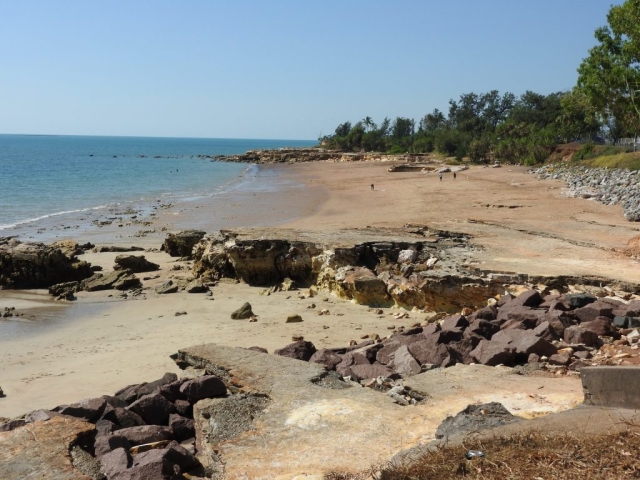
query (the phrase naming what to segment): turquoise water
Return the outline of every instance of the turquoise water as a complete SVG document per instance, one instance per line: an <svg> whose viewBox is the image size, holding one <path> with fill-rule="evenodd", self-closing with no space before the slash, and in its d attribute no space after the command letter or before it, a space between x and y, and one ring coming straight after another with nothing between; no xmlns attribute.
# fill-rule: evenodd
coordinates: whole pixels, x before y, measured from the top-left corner
<svg viewBox="0 0 640 480"><path fill-rule="evenodd" d="M242 179L250 169L250 165L216 162L196 157L199 155L225 155L242 153L254 149L313 146L316 141L276 140L120 137L4 135L0 135L0 237L3 230L73 213L116 206L140 208L158 201L174 201L224 192Z"/></svg>

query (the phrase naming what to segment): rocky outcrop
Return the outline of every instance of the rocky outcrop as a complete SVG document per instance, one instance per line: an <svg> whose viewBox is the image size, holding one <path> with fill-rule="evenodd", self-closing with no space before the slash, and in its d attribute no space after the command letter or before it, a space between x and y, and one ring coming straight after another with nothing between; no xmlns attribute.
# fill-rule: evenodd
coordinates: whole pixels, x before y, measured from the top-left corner
<svg viewBox="0 0 640 480"><path fill-rule="evenodd" d="M128 255L118 255L115 259L115 263L114 270L129 270L134 273L138 273L155 271L159 269L159 265L149 261L144 256Z"/></svg>
<svg viewBox="0 0 640 480"><path fill-rule="evenodd" d="M496 402L486 403L487 404L469 405L456 415L447 417L440 425L437 430L435 435L436 439L441 439L456 435L460 435L493 428L522 420L512 414L501 404Z"/></svg>
<svg viewBox="0 0 640 480"><path fill-rule="evenodd" d="M640 178L638 171L623 169L593 168L578 166L568 166L555 164L541 167L532 171L542 179L555 179L564 180L573 196L592 199L606 205L613 205L620 204L624 211L625 218L630 221L640 221Z"/></svg>
<svg viewBox="0 0 640 480"><path fill-rule="evenodd" d="M94 291L114 289L120 290L124 290L136 288L140 288L142 285L139 279L129 270L118 270L105 275L98 273L80 283L80 289L91 292Z"/></svg>
<svg viewBox="0 0 640 480"><path fill-rule="evenodd" d="M280 230L271 232L275 237L266 237L263 231L224 231L204 237L193 249L194 266L192 274L205 282L216 281L225 277L239 279L251 285L275 286L290 278L299 287L311 287L329 292L341 298L376 307L396 305L402 306L454 311L466 306L480 306L490 296L503 292L502 281L480 276L463 266L473 251L466 236L419 227L401 229L381 229L369 232L343 231L325 238L317 233Z"/></svg>
<svg viewBox="0 0 640 480"><path fill-rule="evenodd" d="M89 264L73 256L69 257L59 248L39 243L23 243L15 239L6 239L0 239L0 288L18 288L22 289L39 288L47 288L56 284L73 281L79 281L89 277L93 274Z"/></svg>
<svg viewBox="0 0 640 480"><path fill-rule="evenodd" d="M191 257L193 248L204 236L206 232L197 230L187 230L175 233L170 233L166 238L160 250L166 252L173 257Z"/></svg>
<svg viewBox="0 0 640 480"><path fill-rule="evenodd" d="M214 156L200 155L199 158L209 158L215 161L260 164L293 163L298 163L316 161L349 162L356 161L399 162L423 162L429 159L429 154L406 154L396 155L371 152L349 152L337 150L328 150L321 148L280 148L282 149L259 150L250 150L243 154Z"/></svg>

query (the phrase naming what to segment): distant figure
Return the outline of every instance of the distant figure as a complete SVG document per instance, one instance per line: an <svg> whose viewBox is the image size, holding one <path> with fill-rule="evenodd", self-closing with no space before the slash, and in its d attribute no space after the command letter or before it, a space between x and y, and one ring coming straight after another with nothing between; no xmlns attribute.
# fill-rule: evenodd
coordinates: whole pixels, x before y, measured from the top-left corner
<svg viewBox="0 0 640 480"><path fill-rule="evenodd" d="M372 191L374 190L374 184L370 184L372 185L370 186Z"/></svg>
<svg viewBox="0 0 640 480"><path fill-rule="evenodd" d="M440 171L439 176L440 181L442 181L443 177L442 171L441 173Z"/></svg>
<svg viewBox="0 0 640 480"><path fill-rule="evenodd" d="M455 181L457 175L456 172L453 172L453 177Z"/></svg>

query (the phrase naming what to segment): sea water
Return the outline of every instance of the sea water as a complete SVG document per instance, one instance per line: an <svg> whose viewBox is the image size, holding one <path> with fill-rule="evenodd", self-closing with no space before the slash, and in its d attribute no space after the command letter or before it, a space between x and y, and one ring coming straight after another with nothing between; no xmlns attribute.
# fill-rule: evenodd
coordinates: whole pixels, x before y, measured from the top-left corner
<svg viewBox="0 0 640 480"><path fill-rule="evenodd" d="M16 227L69 216L79 212L119 207L144 208L157 201L174 202L223 192L249 176L251 166L244 164L216 162L198 156L232 155L256 149L313 146L316 141L284 140L166 138L136 137L69 136L0 135L0 236L9 235Z"/></svg>

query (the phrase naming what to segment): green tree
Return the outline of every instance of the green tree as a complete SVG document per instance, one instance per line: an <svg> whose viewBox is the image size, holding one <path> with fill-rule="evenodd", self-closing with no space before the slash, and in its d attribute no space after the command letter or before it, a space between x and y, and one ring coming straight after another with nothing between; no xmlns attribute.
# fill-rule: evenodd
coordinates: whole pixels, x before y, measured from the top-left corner
<svg viewBox="0 0 640 480"><path fill-rule="evenodd" d="M624 124L631 132L640 129L640 0L626 0L622 5L612 6L607 16L608 26L599 27L594 33L598 44L589 51L589 56L583 60L579 68L578 87L584 91L591 103L606 120L615 119L616 124Z"/></svg>

